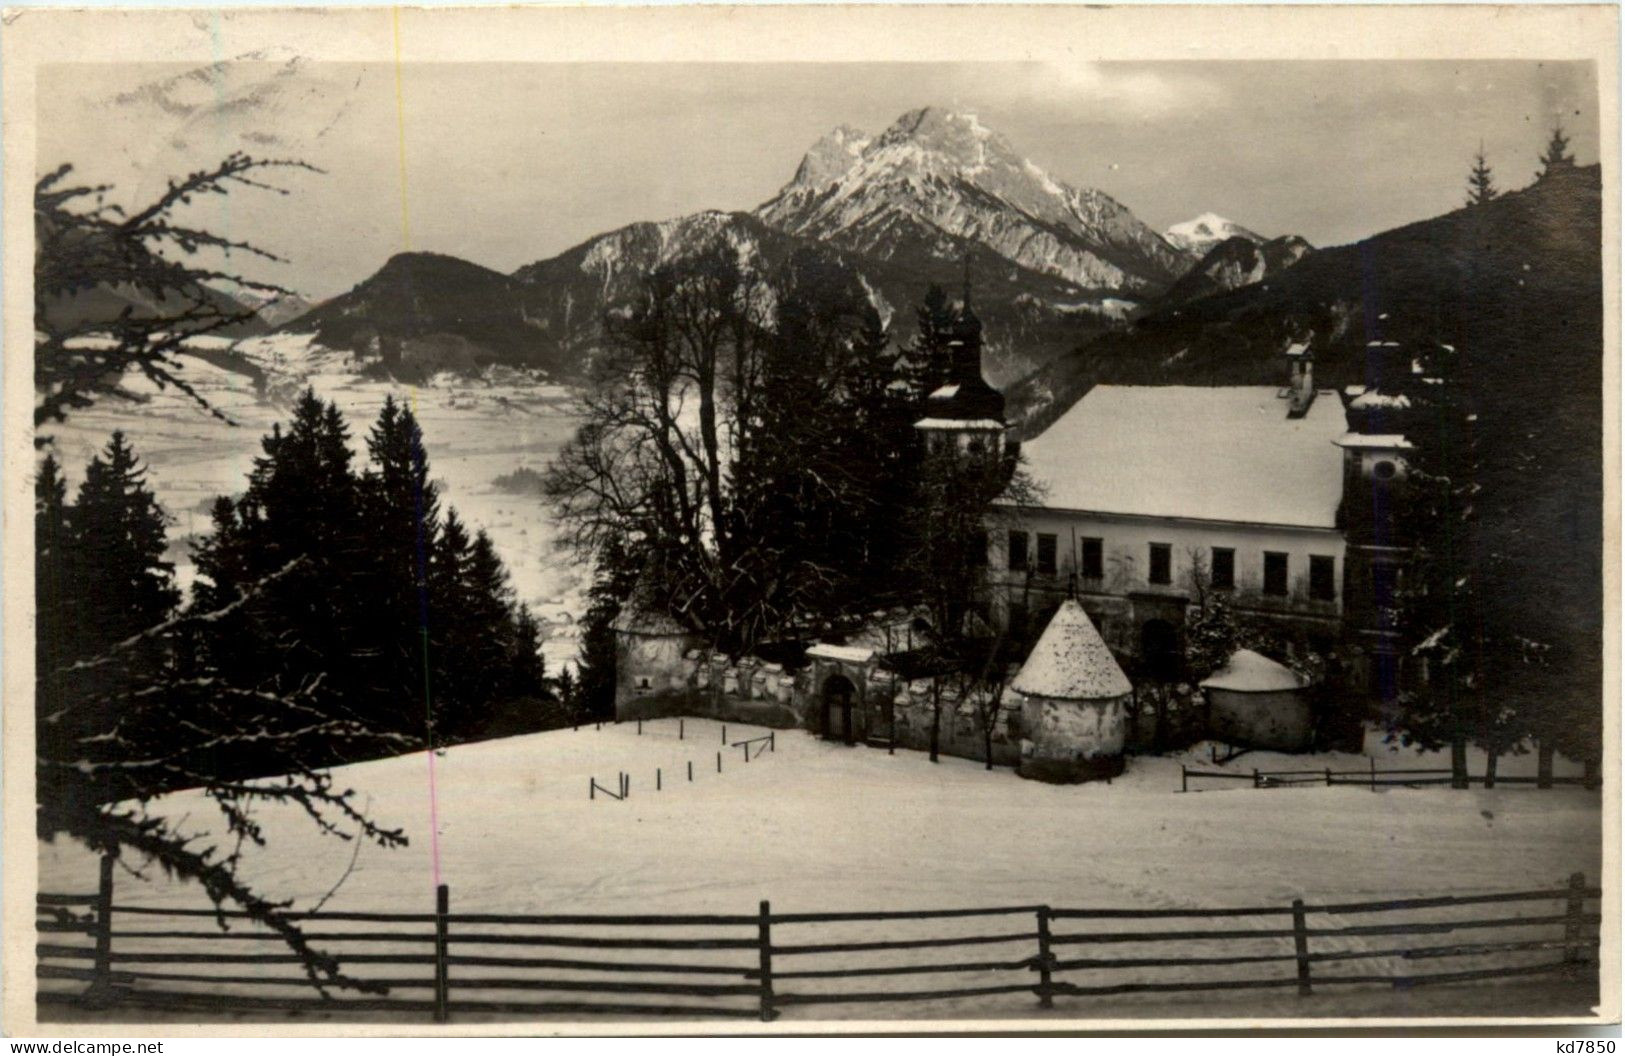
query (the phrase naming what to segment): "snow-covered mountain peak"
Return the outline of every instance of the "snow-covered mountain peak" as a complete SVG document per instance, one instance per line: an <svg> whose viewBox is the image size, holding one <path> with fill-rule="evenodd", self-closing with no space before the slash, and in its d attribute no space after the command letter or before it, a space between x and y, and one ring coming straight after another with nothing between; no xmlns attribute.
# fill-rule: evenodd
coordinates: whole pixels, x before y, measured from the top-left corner
<svg viewBox="0 0 1625 1056"><path fill-rule="evenodd" d="M921 152L962 168L976 168L987 165L991 154L1002 160L1019 160L1007 142L980 122L974 114L951 111L935 107L926 107L903 115L878 138L879 146L907 144Z"/></svg>
<svg viewBox="0 0 1625 1056"><path fill-rule="evenodd" d="M1198 257L1203 256L1216 245L1231 237L1240 237L1259 244L1266 242L1265 238L1224 217L1212 212L1206 212L1188 221L1172 225L1164 234L1164 238L1170 243Z"/></svg>
<svg viewBox="0 0 1625 1056"><path fill-rule="evenodd" d="M842 125L823 136L808 150L797 170L791 186L820 190L834 182L852 166L872 141L872 137L849 126Z"/></svg>
<svg viewBox="0 0 1625 1056"><path fill-rule="evenodd" d="M1098 191L1073 189L1018 153L1008 141L972 114L932 106L905 113L873 139L841 128L814 144L793 180L756 212L771 227L890 260L905 246L920 247L941 260L962 260L969 245L979 245L1018 265L1092 290L1149 290L1168 284L1190 265L1187 259L1110 197Z"/></svg>

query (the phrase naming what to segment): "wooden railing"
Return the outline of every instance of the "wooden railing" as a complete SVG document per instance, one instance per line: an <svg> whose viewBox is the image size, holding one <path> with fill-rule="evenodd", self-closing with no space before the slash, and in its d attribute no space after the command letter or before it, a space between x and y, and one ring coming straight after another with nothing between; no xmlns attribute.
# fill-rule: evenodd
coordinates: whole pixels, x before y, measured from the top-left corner
<svg viewBox="0 0 1625 1056"><path fill-rule="evenodd" d="M1181 764L1181 792L1202 791L1192 784L1205 779L1248 782L1255 788L1267 788L1322 785L1326 786L1393 787L1417 787L1452 784L1455 780L1449 768L1378 769L1374 766L1364 770L1335 770L1331 768L1240 772L1195 769ZM1493 784L1544 787L1598 787L1595 779L1583 777L1530 776L1497 776L1493 780ZM1491 780L1482 774L1465 776L1467 784L1485 785Z"/></svg>
<svg viewBox="0 0 1625 1056"><path fill-rule="evenodd" d="M1008 999L1023 994L1049 1009L1057 998L1277 988L1309 996L1316 988L1378 985L1398 988L1546 975L1595 986L1600 915L1587 907L1602 895L1576 873L1564 888L1380 901L1236 907L1146 908L1054 908L1042 905L883 912L774 913L764 900L755 914L505 914L452 912L448 888L439 887L433 914L330 912L291 914L315 947L335 955L353 986L318 992L281 938L235 911L217 911L115 905L108 868L98 894L39 894L37 966L40 1002L233 1014L298 1012L420 1014L443 1022L453 1015L589 1017L771 1018L796 1006L919 1002L938 1011L1020 1015L1032 1005ZM1451 970L1418 971L1447 960Z"/></svg>

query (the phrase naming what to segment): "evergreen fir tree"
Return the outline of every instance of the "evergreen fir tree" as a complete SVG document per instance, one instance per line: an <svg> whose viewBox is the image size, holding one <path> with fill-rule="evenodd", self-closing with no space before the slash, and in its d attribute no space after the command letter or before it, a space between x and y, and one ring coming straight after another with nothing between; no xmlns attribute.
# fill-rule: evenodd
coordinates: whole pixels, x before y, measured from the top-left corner
<svg viewBox="0 0 1625 1056"><path fill-rule="evenodd" d="M1494 187L1492 170L1488 164L1481 144L1468 178L1468 193L1467 202L1469 206L1483 204L1496 198L1500 192Z"/></svg>
<svg viewBox="0 0 1625 1056"><path fill-rule="evenodd" d="M35 483L35 562L36 612L35 629L36 671L42 673L54 670L70 658L69 630L76 625L74 613L75 576L70 563L73 556L67 521L66 484L54 456L47 455L41 464Z"/></svg>
<svg viewBox="0 0 1625 1056"><path fill-rule="evenodd" d="M956 318L952 303L941 285L932 283L921 304L916 307L917 331L915 338L905 350L900 371L910 387L917 406L947 377L950 367L948 344Z"/></svg>
<svg viewBox="0 0 1625 1056"><path fill-rule="evenodd" d="M1560 123L1554 126L1551 137L1540 159L1541 169L1537 174L1537 179L1544 179L1556 171L1572 168L1574 164L1574 157L1568 150L1569 141Z"/></svg>
<svg viewBox="0 0 1625 1056"><path fill-rule="evenodd" d="M69 521L76 568L74 589L82 601L76 617L76 648L81 656L92 654L165 620L181 598L173 582L174 564L164 560L166 517L145 480L146 472L121 432L114 432L104 452L90 461Z"/></svg>
<svg viewBox="0 0 1625 1056"><path fill-rule="evenodd" d="M366 442L373 466L361 481L367 522L374 534L373 574L379 578L375 588L380 599L387 599L378 615L381 640L378 646L389 659L384 673L398 700L400 719L404 726L421 725L425 714L426 627L429 616L429 569L439 527L439 492L431 479L421 430L410 410L401 407L388 396Z"/></svg>
<svg viewBox="0 0 1625 1056"><path fill-rule="evenodd" d="M540 627L528 606L519 605L514 622L514 637L507 693L514 697L543 697L552 695L546 672L545 659L541 651L542 640Z"/></svg>

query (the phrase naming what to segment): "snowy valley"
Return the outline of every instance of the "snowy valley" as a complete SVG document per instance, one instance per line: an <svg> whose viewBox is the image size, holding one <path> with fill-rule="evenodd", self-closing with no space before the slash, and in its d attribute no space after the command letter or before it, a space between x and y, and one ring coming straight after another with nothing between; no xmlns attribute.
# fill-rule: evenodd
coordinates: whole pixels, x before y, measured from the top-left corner
<svg viewBox="0 0 1625 1056"><path fill-rule="evenodd" d="M497 479L525 467L539 472L573 431L568 391L534 371L493 366L472 374L438 372L419 387L375 378L353 354L326 348L305 334L279 333L233 341L205 336L191 341L208 359L184 355L181 375L231 421L220 421L176 389L159 390L134 370L123 380L128 399L109 398L43 429L74 487L87 461L103 447L113 430L123 430L149 469L148 480L170 518L168 555L183 589L192 582L191 543L210 532L210 508L217 495L241 495L265 434L286 418L295 399L308 385L322 399L336 402L349 424L352 450L364 461L366 435L388 395L413 408L423 428L432 476L441 486L444 504L455 507L470 525L488 531L510 574L517 600L529 606L546 631L544 654L551 672L574 662L585 575L577 563L560 558L544 503L534 491L513 493L497 486Z"/></svg>

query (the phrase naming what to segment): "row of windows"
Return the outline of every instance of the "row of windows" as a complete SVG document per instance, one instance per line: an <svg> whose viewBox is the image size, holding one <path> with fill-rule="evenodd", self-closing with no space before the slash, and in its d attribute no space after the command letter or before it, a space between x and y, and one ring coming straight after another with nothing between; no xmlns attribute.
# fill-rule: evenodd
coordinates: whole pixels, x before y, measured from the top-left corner
<svg viewBox="0 0 1625 1056"><path fill-rule="evenodd" d="M1029 550L1029 532L1012 530L1008 533L1007 564L1008 570L1052 575L1056 573L1057 534L1037 532L1035 552ZM1327 555L1311 555L1309 559L1310 597L1319 600L1335 600L1335 557ZM1289 593L1290 555L1284 552L1263 551L1264 594L1284 596ZM1213 589L1230 590L1235 588L1235 548L1213 547L1211 551L1210 578ZM1172 544L1152 542L1148 546L1148 582L1165 586L1172 583ZM1103 539L1095 537L1079 538L1079 575L1085 579L1103 579Z"/></svg>

